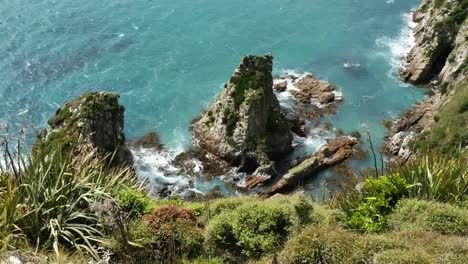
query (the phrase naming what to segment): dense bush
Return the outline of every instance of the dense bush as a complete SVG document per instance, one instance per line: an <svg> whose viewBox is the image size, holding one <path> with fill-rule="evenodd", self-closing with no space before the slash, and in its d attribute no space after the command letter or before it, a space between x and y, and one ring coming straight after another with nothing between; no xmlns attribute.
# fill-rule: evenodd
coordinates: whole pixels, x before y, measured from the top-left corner
<svg viewBox="0 0 468 264"><path fill-rule="evenodd" d="M202 229L197 226L197 221L195 216L193 210L172 205L167 206L158 208L152 213L144 216L144 220L148 222L151 230L152 240L149 245L143 245L148 249L153 250L158 261L169 261L169 263L175 263L183 257L192 257L202 253L203 237Z"/></svg>
<svg viewBox="0 0 468 264"><path fill-rule="evenodd" d="M375 259L375 263L382 264L426 264L433 263L428 255L423 252L415 250L408 250L394 249L392 250L388 250L381 253L377 255Z"/></svg>
<svg viewBox="0 0 468 264"><path fill-rule="evenodd" d="M386 227L386 220L385 216L391 212L398 201L401 198L408 195L408 190L410 187L406 182L406 180L397 174L389 176L382 176L377 179L367 179L365 183L362 196L361 201L348 220L348 226L351 228L368 232L380 232Z"/></svg>
<svg viewBox="0 0 468 264"><path fill-rule="evenodd" d="M118 193L117 197L123 210L127 212L131 218L139 218L146 214L151 213L156 206L152 199L145 193L137 190L130 189L123 191Z"/></svg>
<svg viewBox="0 0 468 264"><path fill-rule="evenodd" d="M295 264L336 263L343 263L352 258L352 256L356 251L354 248L354 241L357 237L354 235L341 230L327 229L323 229L312 227L304 230L303 232L286 243L285 247L280 255L280 262L286 264Z"/></svg>
<svg viewBox="0 0 468 264"><path fill-rule="evenodd" d="M293 198L274 198L263 201L253 201L244 202L233 209L229 210L221 210L220 214L211 219L207 227L206 234L208 251L213 254L220 254L227 253L233 256L240 256L257 258L266 253L273 253L277 250L293 231L297 231L299 227L311 221L312 205L302 196L297 196ZM227 204L232 205L237 204L230 198ZM217 202L218 206L223 202Z"/></svg>
<svg viewBox="0 0 468 264"><path fill-rule="evenodd" d="M438 232L442 234L464 235L468 235L468 209L458 207L453 205L435 202L412 199L403 199L398 204L395 210L389 217L389 223L392 228L399 231L411 232L412 231L431 231Z"/></svg>
<svg viewBox="0 0 468 264"><path fill-rule="evenodd" d="M390 164L389 169L392 173L397 173L404 177L413 187L410 191L410 196L415 197L443 202L458 202L464 199L468 191L468 157L462 153L458 154L443 154L432 152L414 157L405 164Z"/></svg>
<svg viewBox="0 0 468 264"><path fill-rule="evenodd" d="M44 155L34 152L23 160L15 161L11 160L3 175L8 186L1 191L4 198L0 202L1 216L0 233L9 233L4 237L19 236L26 238L32 247L44 250L54 250L58 256L63 248L72 248L79 252L85 251L94 257L99 258L95 245L103 240L103 236L98 219L90 209L90 205L96 202L111 198L113 193L129 187L136 187L134 176L128 168L122 168L111 170L106 166L107 161L98 159L93 151L85 155L75 156L62 152L58 146L54 152Z"/></svg>
<svg viewBox="0 0 468 264"><path fill-rule="evenodd" d="M387 249L398 248L403 247L398 242L371 236L362 236L334 227L320 227L312 226L305 229L298 235L289 240L286 244L280 255L280 262L283 264L312 264L325 263L329 264L340 263L371 263L376 254Z"/></svg>
<svg viewBox="0 0 468 264"><path fill-rule="evenodd" d="M218 215L226 211L232 211L236 209L238 207L245 203L252 202L255 200L251 197L233 197L229 198L219 199L211 202L208 207L208 213L210 217L213 217Z"/></svg>

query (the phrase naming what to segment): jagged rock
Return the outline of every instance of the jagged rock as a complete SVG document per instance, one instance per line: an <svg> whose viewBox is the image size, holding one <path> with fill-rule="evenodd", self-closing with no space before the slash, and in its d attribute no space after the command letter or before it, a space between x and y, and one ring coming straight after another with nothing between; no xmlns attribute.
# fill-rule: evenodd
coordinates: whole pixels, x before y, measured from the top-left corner
<svg viewBox="0 0 468 264"><path fill-rule="evenodd" d="M310 104L312 98L318 98L324 93L328 93L336 90L336 86L324 81L316 79L313 75L308 74L295 81L293 85L298 89L290 92L302 103L306 104Z"/></svg>
<svg viewBox="0 0 468 264"><path fill-rule="evenodd" d="M141 148L150 148L154 149L159 150L163 148L163 146L160 142L160 138L158 134L155 132L149 132L149 133L142 137L136 140L126 142L129 147L136 148L140 147Z"/></svg>
<svg viewBox="0 0 468 264"><path fill-rule="evenodd" d="M287 87L287 81L283 80L280 81L276 82L275 81L273 88L278 92L282 92L286 91Z"/></svg>
<svg viewBox="0 0 468 264"><path fill-rule="evenodd" d="M210 177L223 175L227 173L229 169L229 164L223 160L218 158L212 154L199 148L193 147L191 149L176 156L173 162L174 165L181 170L181 173L190 175L197 176L201 173L205 176ZM198 160L202 167L200 172L196 162Z"/></svg>
<svg viewBox="0 0 468 264"><path fill-rule="evenodd" d="M439 78L444 82L453 79L455 75L460 74L467 55L466 46L466 15L462 19L460 14L456 14L465 8L461 2L456 0L442 2L440 1L424 0L419 8L413 16L414 22L418 23L414 29L415 41L415 45L407 56L406 61L400 70L401 77L406 81L416 84L426 84L430 82L432 78L438 75L442 68L446 66ZM454 24L453 18L455 15L459 18L465 21L460 34L459 31L459 25ZM454 44L457 38L458 46ZM453 65L446 65L449 63Z"/></svg>
<svg viewBox="0 0 468 264"><path fill-rule="evenodd" d="M358 140L344 136L332 140L328 140L326 145L321 148L316 154L305 159L296 166L289 170L287 174L282 177L275 185L264 192L260 194L264 196L271 196L279 193L283 193L294 189L302 181L315 175L320 171L324 169L338 164L344 161L353 154L353 147L358 144Z"/></svg>
<svg viewBox="0 0 468 264"><path fill-rule="evenodd" d="M63 149L79 153L90 148L95 148L100 155L105 156L115 153L113 164L118 165L132 165L133 162L131 153L127 147L125 141L125 136L123 132L124 122L124 107L118 104L119 95L111 93L101 92L91 92L83 95L67 103L56 112L55 116L48 120L48 128L40 133L37 140L34 145L34 150L49 152L54 150L57 145L61 145Z"/></svg>
<svg viewBox="0 0 468 264"><path fill-rule="evenodd" d="M306 125L305 122L305 120L299 117L298 114L291 111L289 111L286 116L288 122L289 122L291 129L292 132L301 137L306 137L309 132L309 130Z"/></svg>
<svg viewBox="0 0 468 264"><path fill-rule="evenodd" d="M327 104L333 102L335 99L335 94L331 92L325 92L318 96L319 103L323 104Z"/></svg>
<svg viewBox="0 0 468 264"><path fill-rule="evenodd" d="M271 177L267 175L249 175L245 180L244 186L248 189L252 189L256 187L261 187L271 180Z"/></svg>
<svg viewBox="0 0 468 264"><path fill-rule="evenodd" d="M290 132L290 127L276 97L273 92L273 79L271 74L273 59L272 55L268 54L264 56L245 56L222 92L211 105L201 118L193 123L191 128L196 141L202 149L226 161L231 165L239 167L240 171L252 172L260 168L265 171L269 171L274 164L270 161L279 159L292 150L292 136Z"/></svg>
<svg viewBox="0 0 468 264"><path fill-rule="evenodd" d="M384 146L383 148L386 153L397 158L399 161L404 162L413 154L409 146L410 141L418 135L432 128L435 123L434 117L447 99L449 97L440 93L435 93L435 94L418 103L413 107L409 109L398 117L395 121L384 141Z"/></svg>
<svg viewBox="0 0 468 264"><path fill-rule="evenodd" d="M448 61L445 63L444 67L441 71L438 78L440 84L445 85L456 82L463 78L466 78L468 71L468 19L465 19L464 23L463 23L453 44L454 48L448 57Z"/></svg>

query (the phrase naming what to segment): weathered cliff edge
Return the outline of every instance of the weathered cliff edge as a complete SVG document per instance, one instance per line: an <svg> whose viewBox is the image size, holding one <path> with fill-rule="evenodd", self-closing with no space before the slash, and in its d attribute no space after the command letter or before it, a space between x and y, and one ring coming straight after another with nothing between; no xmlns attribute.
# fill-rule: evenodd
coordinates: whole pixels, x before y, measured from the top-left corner
<svg viewBox="0 0 468 264"><path fill-rule="evenodd" d="M414 28L415 44L407 56L400 70L400 74L403 80L416 84L427 84L436 78L439 85L447 85L451 82L455 81L465 73L468 66L467 62L468 50L466 45L468 41L467 37L468 23L466 19L468 7L468 2L464 0L424 0L413 16L413 21L418 25Z"/></svg>
<svg viewBox="0 0 468 264"><path fill-rule="evenodd" d="M292 150L292 136L290 127L276 97L273 92L273 86L272 67L273 59L272 55L268 54L264 56L245 56L222 91L200 119L193 123L191 127L196 143L204 150L227 162L232 166L238 166L240 171L268 176L275 173L274 161L283 157Z"/></svg>
<svg viewBox="0 0 468 264"><path fill-rule="evenodd" d="M125 142L125 136L123 132L124 124L124 107L118 103L119 95L105 92L90 92L82 95L59 108L53 117L49 119L47 128L39 134L34 145L34 151L52 151L58 146L62 147L65 151L70 151L77 154L82 153L91 149L96 149L97 153L102 157L113 155L113 165L132 165L132 156Z"/></svg>
<svg viewBox="0 0 468 264"><path fill-rule="evenodd" d="M410 146L410 142L418 138L424 133L430 131L436 122L436 116L440 109L449 102L457 89L465 89L461 83L467 79L468 69L468 1L464 0L424 0L413 16L414 22L418 23L414 29L415 45L407 56L400 70L400 74L403 80L415 84L431 86L432 94L401 115L396 119L384 144L384 150L389 154L404 162L408 160L414 151Z"/></svg>

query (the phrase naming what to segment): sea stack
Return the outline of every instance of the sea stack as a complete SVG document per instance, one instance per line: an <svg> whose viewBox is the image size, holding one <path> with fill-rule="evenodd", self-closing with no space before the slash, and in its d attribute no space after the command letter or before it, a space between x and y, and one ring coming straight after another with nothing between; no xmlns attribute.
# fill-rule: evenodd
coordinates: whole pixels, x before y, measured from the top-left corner
<svg viewBox="0 0 468 264"><path fill-rule="evenodd" d="M113 155L112 165L132 165L132 156L125 142L125 136L123 132L124 122L124 107L118 103L119 96L118 94L103 92L91 92L82 95L76 99L72 100L57 110L56 114L48 121L48 128L43 131L38 135L38 139L33 146L36 151L54 151L54 147L60 146L66 151L71 151L72 153L79 154L86 150L95 149L99 155L103 157Z"/></svg>
<svg viewBox="0 0 468 264"><path fill-rule="evenodd" d="M245 56L224 88L200 119L193 123L192 130L195 139L202 149L226 161L233 166L238 166L240 171L264 175L270 175L274 173L274 161L289 153L292 149L292 136L290 127L276 97L273 92L273 85L272 68L273 58L271 54L263 56Z"/></svg>

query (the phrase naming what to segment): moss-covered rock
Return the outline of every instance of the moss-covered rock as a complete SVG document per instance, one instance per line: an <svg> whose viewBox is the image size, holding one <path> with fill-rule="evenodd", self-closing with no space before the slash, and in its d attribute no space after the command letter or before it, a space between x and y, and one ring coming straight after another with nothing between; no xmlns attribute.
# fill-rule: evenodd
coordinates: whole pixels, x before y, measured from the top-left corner
<svg viewBox="0 0 468 264"><path fill-rule="evenodd" d="M57 110L56 114L48 120L48 128L38 134L37 139L34 145L34 151L39 151L47 153L53 151L58 147L64 148L67 151L72 151L77 154L85 152L94 147L101 156L114 155L112 164L119 165L125 164L132 165L132 155L125 144L125 136L123 132L124 122L124 107L118 103L119 95L111 93L101 92L90 92L70 101Z"/></svg>
<svg viewBox="0 0 468 264"><path fill-rule="evenodd" d="M192 125L193 134L199 145L205 150L226 161L232 165L239 166L244 171L252 172L260 168L261 172L269 175L275 170L272 161L280 158L292 150L292 136L290 132L290 127L276 97L273 92L273 86L272 69L273 57L269 54L263 56L245 56L220 95L215 100L201 118L195 121Z"/></svg>

